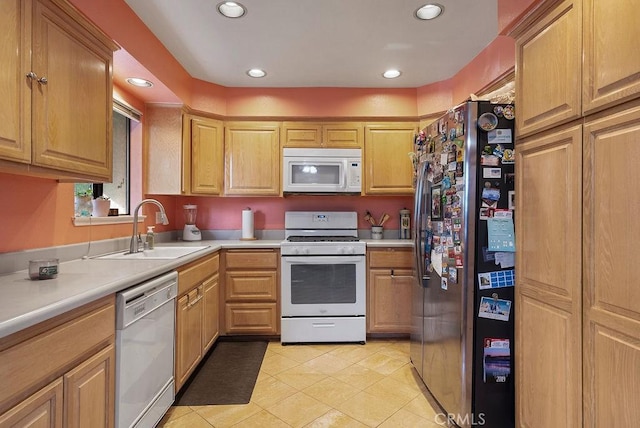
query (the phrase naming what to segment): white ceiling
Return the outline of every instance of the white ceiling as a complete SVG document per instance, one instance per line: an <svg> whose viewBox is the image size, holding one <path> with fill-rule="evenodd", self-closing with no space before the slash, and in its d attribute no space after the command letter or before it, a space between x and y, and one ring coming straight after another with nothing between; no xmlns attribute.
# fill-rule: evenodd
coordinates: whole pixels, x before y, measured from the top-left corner
<svg viewBox="0 0 640 428"><path fill-rule="evenodd" d="M229 87L332 87L413 88L450 78L479 53L497 36L497 0L436 0L446 8L442 16L431 22L417 20L412 14L428 0L239 0L249 10L243 18L233 19L225 18L217 12L216 6L220 0L124 0L182 65L192 77ZM251 68L262 68L268 73L264 79L249 78L245 72ZM396 79L384 79L381 74L388 68L401 69L402 75Z"/></svg>

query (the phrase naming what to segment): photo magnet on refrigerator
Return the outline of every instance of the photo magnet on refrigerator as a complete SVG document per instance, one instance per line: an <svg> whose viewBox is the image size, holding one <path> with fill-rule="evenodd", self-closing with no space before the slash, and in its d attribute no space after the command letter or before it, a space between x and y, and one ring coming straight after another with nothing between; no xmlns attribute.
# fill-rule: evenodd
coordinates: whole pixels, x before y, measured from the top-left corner
<svg viewBox="0 0 640 428"><path fill-rule="evenodd" d="M502 321L508 321L509 319L512 301L488 297L482 297L479 309L478 317Z"/></svg>
<svg viewBox="0 0 640 428"><path fill-rule="evenodd" d="M487 338L484 339L483 362L483 379L484 383L506 383L509 379L511 373L510 360L510 344L509 339Z"/></svg>

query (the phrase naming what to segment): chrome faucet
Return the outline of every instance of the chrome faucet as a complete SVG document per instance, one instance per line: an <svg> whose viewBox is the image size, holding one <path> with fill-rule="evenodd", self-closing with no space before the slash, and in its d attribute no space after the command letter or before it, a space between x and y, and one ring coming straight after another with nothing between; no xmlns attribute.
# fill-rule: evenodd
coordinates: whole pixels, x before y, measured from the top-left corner
<svg viewBox="0 0 640 428"><path fill-rule="evenodd" d="M138 220L139 210L142 205L147 203L151 203L157 205L161 213L162 217L162 225L169 225L168 219L165 212L164 206L158 201L154 199L144 199L137 205L134 211L133 226L133 232L130 243L130 248L129 253L135 253L139 252L138 241Z"/></svg>

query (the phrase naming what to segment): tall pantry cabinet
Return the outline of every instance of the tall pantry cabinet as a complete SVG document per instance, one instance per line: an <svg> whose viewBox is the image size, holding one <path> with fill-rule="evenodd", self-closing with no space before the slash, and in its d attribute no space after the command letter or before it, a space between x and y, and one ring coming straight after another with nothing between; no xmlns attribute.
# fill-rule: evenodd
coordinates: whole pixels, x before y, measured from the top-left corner
<svg viewBox="0 0 640 428"><path fill-rule="evenodd" d="M633 426L640 417L640 290L637 285L640 269L640 253L634 239L640 231L636 213L640 210L640 192L634 191L640 178L640 57L633 54L640 36L637 20L640 0L557 0L541 2L511 33L516 39L517 146L516 183L516 232L518 236L516 302L516 355L525 356L516 360L516 420L519 427L572 427Z"/></svg>

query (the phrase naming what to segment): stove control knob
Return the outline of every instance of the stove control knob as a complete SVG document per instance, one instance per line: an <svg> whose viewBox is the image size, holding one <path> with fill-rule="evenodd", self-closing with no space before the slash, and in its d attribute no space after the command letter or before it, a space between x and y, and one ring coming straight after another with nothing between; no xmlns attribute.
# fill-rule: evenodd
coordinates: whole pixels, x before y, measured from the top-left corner
<svg viewBox="0 0 640 428"><path fill-rule="evenodd" d="M309 254L309 249L307 248L302 248L300 251L301 254L305 254L305 255Z"/></svg>

